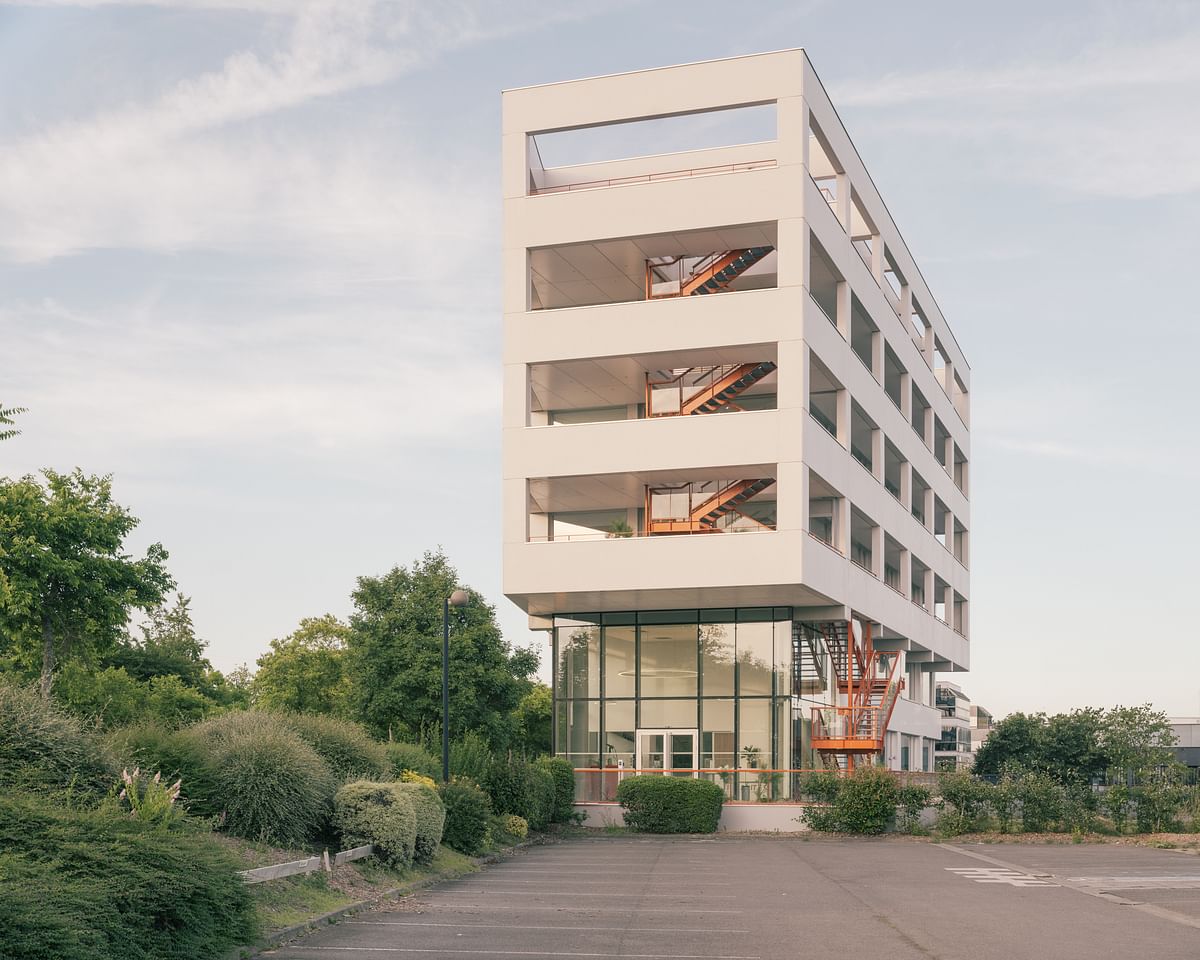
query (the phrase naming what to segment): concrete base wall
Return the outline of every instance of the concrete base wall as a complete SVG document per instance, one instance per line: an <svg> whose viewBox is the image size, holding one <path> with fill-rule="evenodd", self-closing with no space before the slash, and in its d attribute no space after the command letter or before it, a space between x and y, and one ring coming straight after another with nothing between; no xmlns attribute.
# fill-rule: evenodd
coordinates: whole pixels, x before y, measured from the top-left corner
<svg viewBox="0 0 1200 960"><path fill-rule="evenodd" d="M735 832L760 831L786 833L806 832L810 827L798 820L801 812L807 805L799 803L727 804L723 807L719 825L720 832ZM584 826L598 828L609 826L625 826L622 808L616 803L576 803L574 810L585 815Z"/></svg>

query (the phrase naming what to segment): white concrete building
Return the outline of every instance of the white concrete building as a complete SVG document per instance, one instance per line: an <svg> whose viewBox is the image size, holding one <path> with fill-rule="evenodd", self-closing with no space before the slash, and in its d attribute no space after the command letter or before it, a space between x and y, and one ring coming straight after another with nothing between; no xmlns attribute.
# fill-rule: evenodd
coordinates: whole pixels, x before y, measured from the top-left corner
<svg viewBox="0 0 1200 960"><path fill-rule="evenodd" d="M958 684L940 680L935 684L935 703L941 714L941 736L935 747L935 765L938 770L961 770L970 769L974 763L973 719L976 715L974 706Z"/></svg>
<svg viewBox="0 0 1200 960"><path fill-rule="evenodd" d="M708 777L723 783L731 801L792 797L797 772L883 754L892 767L931 770L942 719L934 704L934 673L968 668L969 370L960 350L803 50L792 50L506 91L503 100L504 280L503 592L549 634L554 657L555 750L576 765L581 799L610 799L617 780L634 768ZM553 159L584 145L590 152L581 163Z"/></svg>

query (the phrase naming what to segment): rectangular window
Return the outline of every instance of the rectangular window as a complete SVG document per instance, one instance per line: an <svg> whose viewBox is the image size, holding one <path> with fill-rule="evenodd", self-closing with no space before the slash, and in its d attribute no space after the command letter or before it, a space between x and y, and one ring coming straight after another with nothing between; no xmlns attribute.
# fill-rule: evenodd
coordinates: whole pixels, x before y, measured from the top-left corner
<svg viewBox="0 0 1200 960"><path fill-rule="evenodd" d="M733 611L728 610L719 622L701 622L699 629L699 636L703 694L707 696L730 696L734 695L735 653L735 629Z"/></svg>
<svg viewBox="0 0 1200 960"><path fill-rule="evenodd" d="M557 659L556 694L561 699L599 698L600 694L599 648L600 630L598 624L582 622L571 623L560 618L556 629Z"/></svg>
<svg viewBox="0 0 1200 960"><path fill-rule="evenodd" d="M606 697L633 697L636 692L636 628L631 625L605 625L604 630L604 676Z"/></svg>
<svg viewBox="0 0 1200 960"><path fill-rule="evenodd" d="M640 694L641 698L696 696L698 691L698 655L697 626L695 622L683 624L653 624L640 626ZM640 726L653 726L644 722Z"/></svg>
<svg viewBox="0 0 1200 960"><path fill-rule="evenodd" d="M770 620L762 622L738 622L736 632L738 671L738 691L741 696L752 695L768 695L772 693L774 626Z"/></svg>

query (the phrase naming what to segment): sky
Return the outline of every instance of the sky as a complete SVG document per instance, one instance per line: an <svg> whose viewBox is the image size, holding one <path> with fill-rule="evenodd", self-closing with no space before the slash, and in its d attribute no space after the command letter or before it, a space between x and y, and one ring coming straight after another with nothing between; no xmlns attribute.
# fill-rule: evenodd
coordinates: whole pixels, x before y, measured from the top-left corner
<svg viewBox="0 0 1200 960"><path fill-rule="evenodd" d="M162 542L217 668L252 661L306 616L350 613L353 584L442 545L465 581L492 600L510 642L546 648L500 591L500 92L503 88L804 46L972 366L971 673L952 677L993 713L1149 702L1173 715L1200 715L1200 643L1195 633L1199 463L1195 371L1200 345L1194 284L1200 208L1200 5L1186 2L761 2L732 11L728 3L398 1L394 0L0 1L0 406L27 406L22 436L0 446L0 474L14 476L47 467L113 474L116 497L142 519L131 546Z"/></svg>

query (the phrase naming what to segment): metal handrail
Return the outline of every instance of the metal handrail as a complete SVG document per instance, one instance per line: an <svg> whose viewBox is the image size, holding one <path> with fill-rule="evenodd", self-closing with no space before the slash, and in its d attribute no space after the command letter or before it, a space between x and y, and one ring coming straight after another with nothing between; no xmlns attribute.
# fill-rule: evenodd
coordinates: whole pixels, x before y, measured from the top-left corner
<svg viewBox="0 0 1200 960"><path fill-rule="evenodd" d="M536 196L622 185L654 182L662 180L679 179L712 174L753 171L759 169L768 169L777 166L777 162L774 158L740 163L727 164L599 180L585 181L548 187L534 188L529 196Z"/></svg>

